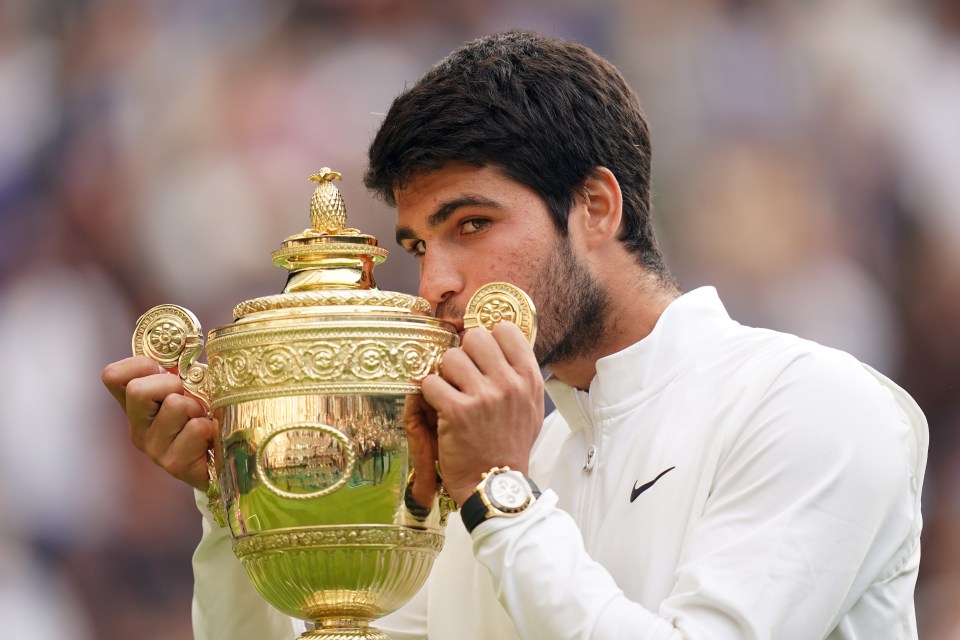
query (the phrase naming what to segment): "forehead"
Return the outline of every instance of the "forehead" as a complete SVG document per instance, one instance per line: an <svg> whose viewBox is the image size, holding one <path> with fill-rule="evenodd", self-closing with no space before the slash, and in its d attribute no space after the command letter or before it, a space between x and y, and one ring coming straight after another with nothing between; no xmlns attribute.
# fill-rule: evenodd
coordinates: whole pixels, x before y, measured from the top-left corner
<svg viewBox="0 0 960 640"><path fill-rule="evenodd" d="M493 207L511 208L515 206L529 206L532 200L540 201L538 194L531 188L505 175L498 167L487 165L481 167L462 163L449 163L438 169L413 175L401 188L395 189L394 194L397 205L398 226L416 227L425 223L430 216L451 203L462 202L484 202Z"/></svg>

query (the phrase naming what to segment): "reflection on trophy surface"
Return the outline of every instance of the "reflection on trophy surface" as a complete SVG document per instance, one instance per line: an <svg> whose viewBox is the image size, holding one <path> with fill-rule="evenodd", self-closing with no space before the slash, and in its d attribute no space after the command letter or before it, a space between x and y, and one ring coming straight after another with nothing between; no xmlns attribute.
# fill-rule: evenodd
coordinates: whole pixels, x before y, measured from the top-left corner
<svg viewBox="0 0 960 640"><path fill-rule="evenodd" d="M317 626L302 638L385 638L369 622L402 606L422 586L443 543L443 515L437 506L425 517L412 514L403 504L409 466L402 417L407 395L418 394L421 379L437 369L441 353L460 342L451 324L429 317L429 304L419 297L377 290L372 269L388 255L373 237L347 227L344 204L332 180L341 176L326 168L310 178L318 184L311 201L311 228L286 239L271 257L290 272L284 293L243 302L234 309L234 323L211 330L206 346L208 365L196 362L204 348L199 322L188 310L170 304L153 308L141 317L133 337L134 353L148 355L167 368L177 367L186 389L206 403L220 430L211 465L211 508L230 529L234 548L255 588L271 603L288 614L313 622Z"/></svg>

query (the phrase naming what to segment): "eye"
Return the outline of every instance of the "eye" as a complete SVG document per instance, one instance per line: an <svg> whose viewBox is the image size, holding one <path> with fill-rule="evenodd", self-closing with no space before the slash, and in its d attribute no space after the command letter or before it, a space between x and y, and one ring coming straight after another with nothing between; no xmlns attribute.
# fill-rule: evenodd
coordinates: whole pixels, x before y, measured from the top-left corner
<svg viewBox="0 0 960 640"><path fill-rule="evenodd" d="M420 257L424 255L426 248L425 242L422 240L416 240L407 245L403 246L405 250L416 257Z"/></svg>
<svg viewBox="0 0 960 640"><path fill-rule="evenodd" d="M460 227L461 234L466 235L472 234L483 230L490 224L490 220L485 218L471 218L461 222Z"/></svg>

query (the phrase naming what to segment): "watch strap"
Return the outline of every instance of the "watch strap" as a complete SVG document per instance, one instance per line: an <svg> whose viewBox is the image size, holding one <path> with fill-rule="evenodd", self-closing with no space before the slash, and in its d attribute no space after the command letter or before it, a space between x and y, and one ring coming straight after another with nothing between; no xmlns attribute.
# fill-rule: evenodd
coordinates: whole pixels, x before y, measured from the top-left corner
<svg viewBox="0 0 960 640"><path fill-rule="evenodd" d="M460 511L461 519L468 533L472 533L475 528L487 518L489 511L480 494L474 491L460 506Z"/></svg>

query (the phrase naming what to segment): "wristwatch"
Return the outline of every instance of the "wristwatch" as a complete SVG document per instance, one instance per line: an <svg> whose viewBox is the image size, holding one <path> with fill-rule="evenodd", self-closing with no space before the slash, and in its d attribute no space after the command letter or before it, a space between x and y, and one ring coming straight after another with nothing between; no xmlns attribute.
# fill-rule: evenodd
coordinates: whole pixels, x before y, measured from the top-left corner
<svg viewBox="0 0 960 640"><path fill-rule="evenodd" d="M492 517L511 517L519 515L531 506L541 494L535 483L521 473L506 466L493 468L488 472L483 474L481 481L470 496L463 503L460 508L461 518L468 532L472 532L479 524Z"/></svg>

